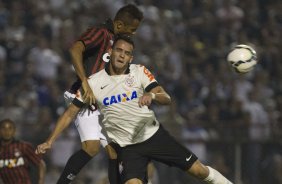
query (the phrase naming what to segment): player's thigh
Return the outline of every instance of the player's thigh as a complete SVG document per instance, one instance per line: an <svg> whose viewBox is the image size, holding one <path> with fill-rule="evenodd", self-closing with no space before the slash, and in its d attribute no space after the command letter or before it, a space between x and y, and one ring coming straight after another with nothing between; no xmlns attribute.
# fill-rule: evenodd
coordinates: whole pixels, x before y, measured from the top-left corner
<svg viewBox="0 0 282 184"><path fill-rule="evenodd" d="M117 159L118 153L117 154L118 150L116 149L121 149L117 147L119 146L117 144L116 146L112 143L107 145L106 144L105 148L108 155L110 159Z"/></svg>
<svg viewBox="0 0 282 184"><path fill-rule="evenodd" d="M142 144L141 144L143 148L143 152L142 153L157 161L159 161L167 165L177 167L185 171L190 168L197 159L196 155L195 155L188 149L179 143L161 126L157 132L147 141Z"/></svg>
<svg viewBox="0 0 282 184"><path fill-rule="evenodd" d="M96 156L94 155L98 154L100 147L100 140L89 140L82 142L82 149L86 152L91 156Z"/></svg>
<svg viewBox="0 0 282 184"><path fill-rule="evenodd" d="M137 179L144 182L145 184L147 181L147 166L149 162L150 161L148 157L145 157L138 153L138 149L139 151L138 145L133 145L135 146L124 147L126 148L121 148L119 152L119 164L120 172L122 180L123 183L128 182L131 180L131 182L136 181L135 179Z"/></svg>
<svg viewBox="0 0 282 184"><path fill-rule="evenodd" d="M132 179L131 179L125 182L127 183L124 184L142 184L144 183L140 180L136 178Z"/></svg>

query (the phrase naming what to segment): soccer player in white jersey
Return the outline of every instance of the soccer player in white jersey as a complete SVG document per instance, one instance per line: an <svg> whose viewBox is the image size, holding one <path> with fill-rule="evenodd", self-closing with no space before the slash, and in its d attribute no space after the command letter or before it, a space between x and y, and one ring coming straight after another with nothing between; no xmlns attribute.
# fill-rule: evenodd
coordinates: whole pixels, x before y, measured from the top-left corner
<svg viewBox="0 0 282 184"><path fill-rule="evenodd" d="M211 167L203 165L192 152L177 142L161 125L156 118L154 113L149 107L153 101L163 106L171 103L170 97L158 83L152 74L145 67L140 65L130 64L133 58L132 52L134 48L134 44L130 37L123 35L116 38L110 51L110 62L103 70L91 76L88 82L95 95L98 106L104 116L102 126L105 131L107 139L115 143L120 147L118 152L123 184L139 184L146 183L146 172L148 163L152 160L159 161L168 165L177 167L199 179L212 184L233 184L217 171ZM60 119L55 129L48 140L44 143L38 146L36 152L41 153L45 153L47 149L50 149L53 142L65 127L69 125L70 121L83 105L82 99L75 99Z"/></svg>

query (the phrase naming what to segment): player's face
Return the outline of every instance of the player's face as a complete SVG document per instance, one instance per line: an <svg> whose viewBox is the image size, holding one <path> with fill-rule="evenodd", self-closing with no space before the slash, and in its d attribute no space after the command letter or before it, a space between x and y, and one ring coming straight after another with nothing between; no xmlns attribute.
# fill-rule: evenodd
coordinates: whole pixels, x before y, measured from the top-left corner
<svg viewBox="0 0 282 184"><path fill-rule="evenodd" d="M126 71L130 62L131 62L133 58L132 54L133 50L133 45L123 40L118 40L115 44L110 53L111 59L111 64L112 68L116 71L120 71L122 73Z"/></svg>
<svg viewBox="0 0 282 184"><path fill-rule="evenodd" d="M5 122L5 124L4 122L0 128L0 135L3 140L6 141L12 140L15 134L15 129L14 125L8 122Z"/></svg>
<svg viewBox="0 0 282 184"><path fill-rule="evenodd" d="M123 23L121 23L119 28L117 30L119 31L116 33L121 34L126 34L133 35L137 32L136 31L140 24L140 21L136 19L135 18L132 22L132 24L127 25Z"/></svg>

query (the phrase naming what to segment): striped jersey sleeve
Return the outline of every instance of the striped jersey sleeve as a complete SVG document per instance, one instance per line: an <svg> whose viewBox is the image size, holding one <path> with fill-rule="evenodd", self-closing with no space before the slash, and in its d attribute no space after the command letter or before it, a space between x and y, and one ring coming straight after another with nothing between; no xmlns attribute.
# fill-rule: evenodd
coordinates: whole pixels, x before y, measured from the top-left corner
<svg viewBox="0 0 282 184"><path fill-rule="evenodd" d="M99 27L93 27L89 29L81 36L79 40L82 41L85 47L85 50L83 54L83 65L87 76L89 76L103 69L104 69L105 63L109 61L108 60L106 56L108 51L111 46L113 37L113 33L109 31L106 27L101 27L97 26Z"/></svg>
<svg viewBox="0 0 282 184"><path fill-rule="evenodd" d="M90 27L92 28L87 29L87 31L83 33L79 39L78 40L83 42L84 46L85 46L86 50L91 48L96 47L101 44L102 44L104 40L107 35L106 30L104 28L96 27Z"/></svg>

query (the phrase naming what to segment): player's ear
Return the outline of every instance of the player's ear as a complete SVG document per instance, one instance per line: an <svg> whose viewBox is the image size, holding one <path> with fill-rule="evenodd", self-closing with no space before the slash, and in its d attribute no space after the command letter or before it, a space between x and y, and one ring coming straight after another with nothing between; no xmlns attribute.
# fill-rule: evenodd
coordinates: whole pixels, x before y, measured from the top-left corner
<svg viewBox="0 0 282 184"><path fill-rule="evenodd" d="M109 48L107 52L108 52L110 56L112 53L112 48Z"/></svg>
<svg viewBox="0 0 282 184"><path fill-rule="evenodd" d="M119 31L122 30L124 27L125 26L123 22L119 20L115 21L114 27L115 25L115 30L117 30L117 32L121 32Z"/></svg>

